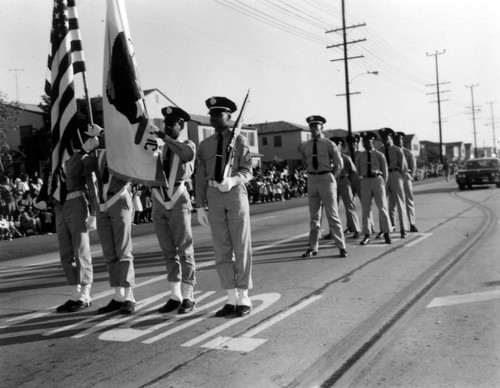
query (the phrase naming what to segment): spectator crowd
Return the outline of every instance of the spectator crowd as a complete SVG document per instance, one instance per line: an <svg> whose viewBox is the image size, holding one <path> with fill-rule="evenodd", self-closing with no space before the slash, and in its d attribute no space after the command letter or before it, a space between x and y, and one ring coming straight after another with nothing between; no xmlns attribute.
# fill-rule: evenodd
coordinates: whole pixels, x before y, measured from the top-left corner
<svg viewBox="0 0 500 388"><path fill-rule="evenodd" d="M0 175L0 240L10 240L17 238L35 235L55 233L55 217L54 204L49 201L46 207L39 207L36 200L44 183L36 171L31 176L21 172L18 176ZM307 173L302 167L290 171L286 165L280 167L270 164L266 169L254 168L254 179L247 184L250 204L258 204L270 202L283 201L301 197L307 194ZM131 186L134 209L133 225L152 222L152 206L151 189L143 185L135 184ZM416 174L415 180L422 180L433 177L453 175L459 167L455 164L449 166L438 163L420 164ZM194 209L196 208L193 182L188 182L187 187L190 194Z"/></svg>

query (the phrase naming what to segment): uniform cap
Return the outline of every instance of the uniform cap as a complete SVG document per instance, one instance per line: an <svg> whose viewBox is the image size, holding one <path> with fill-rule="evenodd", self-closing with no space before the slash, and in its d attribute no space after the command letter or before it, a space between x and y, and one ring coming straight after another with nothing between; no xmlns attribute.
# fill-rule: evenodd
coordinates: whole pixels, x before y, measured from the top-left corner
<svg viewBox="0 0 500 388"><path fill-rule="evenodd" d="M162 108L161 112L165 118L170 120L179 119L185 121L190 121L191 119L189 114L180 108L176 107L169 106L167 107Z"/></svg>
<svg viewBox="0 0 500 388"><path fill-rule="evenodd" d="M400 137L404 138L406 136L404 132L397 132L394 134L398 137Z"/></svg>
<svg viewBox="0 0 500 388"><path fill-rule="evenodd" d="M377 135L373 132L369 131L365 131L361 133L361 137L364 139L370 140L374 140L377 139Z"/></svg>
<svg viewBox="0 0 500 388"><path fill-rule="evenodd" d="M393 137L395 136L395 132L390 128L385 127L383 128L382 128L378 131L379 135L383 138L390 136Z"/></svg>
<svg viewBox="0 0 500 388"><path fill-rule="evenodd" d="M237 108L236 104L232 101L225 97L219 97L215 96L217 97L212 97L206 100L206 105L209 109L210 113L212 111L221 111L233 113L237 110Z"/></svg>
<svg viewBox="0 0 500 388"><path fill-rule="evenodd" d="M309 124L319 123L324 124L326 123L326 119L323 117L319 115L313 115L306 118L306 122Z"/></svg>
<svg viewBox="0 0 500 388"><path fill-rule="evenodd" d="M329 139L337 145L343 145L341 146L345 147L346 143L344 138L336 136L332 137Z"/></svg>

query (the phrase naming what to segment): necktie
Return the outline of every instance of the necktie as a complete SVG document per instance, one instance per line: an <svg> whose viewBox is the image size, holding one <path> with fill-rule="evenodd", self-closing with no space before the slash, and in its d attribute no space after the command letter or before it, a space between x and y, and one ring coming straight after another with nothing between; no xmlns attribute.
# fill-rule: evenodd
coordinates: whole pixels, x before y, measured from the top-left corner
<svg viewBox="0 0 500 388"><path fill-rule="evenodd" d="M314 140L313 145L313 153L312 162L314 170L317 170L318 168L317 148L317 140Z"/></svg>
<svg viewBox="0 0 500 388"><path fill-rule="evenodd" d="M170 173L170 164L172 152L170 148L167 149L167 150L165 159L163 163L163 169L165 176L166 180L168 181Z"/></svg>
<svg viewBox="0 0 500 388"><path fill-rule="evenodd" d="M222 134L218 133L218 139L216 157L215 175L215 179L218 183L222 182L223 179L222 174L222 170L223 148L223 138Z"/></svg>
<svg viewBox="0 0 500 388"><path fill-rule="evenodd" d="M369 150L367 150L367 175L368 177L372 177L373 175L371 163L371 154Z"/></svg>
<svg viewBox="0 0 500 388"><path fill-rule="evenodd" d="M389 148L387 146L385 149L385 154L387 162L388 167L390 164L389 152Z"/></svg>

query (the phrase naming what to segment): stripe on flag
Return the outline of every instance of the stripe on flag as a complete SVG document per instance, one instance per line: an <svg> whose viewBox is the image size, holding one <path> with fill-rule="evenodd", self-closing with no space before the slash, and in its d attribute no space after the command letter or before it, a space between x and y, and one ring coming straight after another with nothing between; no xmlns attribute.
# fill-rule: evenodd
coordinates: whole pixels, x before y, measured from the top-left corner
<svg viewBox="0 0 500 388"><path fill-rule="evenodd" d="M65 183L64 163L73 153L73 147L78 148L82 145L79 137L76 114L77 110L74 88L74 74L85 71L85 65L78 22L75 0L54 0L53 19L50 39L51 47L48 58L48 66L44 92L50 97L51 105L50 119L51 123L51 134L53 147L52 156L52 176L50 192L57 200L64 201L66 188Z"/></svg>
<svg viewBox="0 0 500 388"><path fill-rule="evenodd" d="M119 178L147 185L165 185L165 179L161 163L161 156L155 135L149 124L149 119L144 100L144 95L140 84L137 65L128 24L126 9L122 0L107 0L107 17L105 33L103 109L107 158L109 169Z"/></svg>

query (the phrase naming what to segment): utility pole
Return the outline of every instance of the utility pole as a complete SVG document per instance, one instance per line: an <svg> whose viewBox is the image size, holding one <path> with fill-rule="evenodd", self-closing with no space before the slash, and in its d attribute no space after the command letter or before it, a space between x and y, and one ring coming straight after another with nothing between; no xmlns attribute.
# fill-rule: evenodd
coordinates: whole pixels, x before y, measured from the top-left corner
<svg viewBox="0 0 500 388"><path fill-rule="evenodd" d="M475 86L476 87L480 85L476 83L477 84L465 85L465 87L470 88L471 92L472 109L473 123L474 144L474 157L477 158L477 147L476 130L475 115L474 96L473 90Z"/></svg>
<svg viewBox="0 0 500 388"><path fill-rule="evenodd" d="M440 52L437 51L433 54L426 53L427 56L434 56L435 58L436 83L435 85L437 91L432 93L426 93L429 94L437 94L438 115L439 135L439 143L440 163L444 165L443 154L442 128L441 109L441 102L447 101L449 100L441 100L441 93L449 92L449 90L443 91L440 90L440 85L444 85L450 82L439 83L438 55L445 54L446 51L444 50ZM434 86L434 84L426 85L427 86Z"/></svg>
<svg viewBox="0 0 500 388"><path fill-rule="evenodd" d="M328 31L325 32L328 33L342 31L343 35L343 43L334 45L327 46L327 49L336 47L343 46L344 57L340 59L335 59L330 61L333 62L342 60L344 61L346 100L347 115L348 127L348 136L352 135L351 113L350 108L350 100L349 77L349 70L348 61L351 59L361 58L364 56L362 55L352 57L348 57L347 44L353 44L357 43L367 40L363 39L352 41L347 42L347 29L360 27L366 25L365 23L357 25L350 26L346 26L345 15L345 0L342 0L342 28ZM349 149L351 156L354 161L354 149L349 141Z"/></svg>
<svg viewBox="0 0 500 388"><path fill-rule="evenodd" d="M488 102L486 103L490 105L491 113L491 120L493 139L493 151L496 155L497 153L497 148L495 132L494 118L493 109L493 104L496 102L494 101L490 102Z"/></svg>
<svg viewBox="0 0 500 388"><path fill-rule="evenodd" d="M19 90L18 83L18 72L20 71L24 71L24 69L15 68L13 69L9 69L9 71L13 71L15 72L16 84L16 101L19 102L19 97L18 88Z"/></svg>

